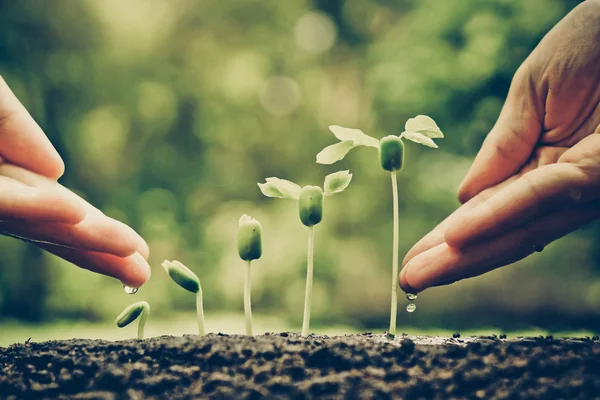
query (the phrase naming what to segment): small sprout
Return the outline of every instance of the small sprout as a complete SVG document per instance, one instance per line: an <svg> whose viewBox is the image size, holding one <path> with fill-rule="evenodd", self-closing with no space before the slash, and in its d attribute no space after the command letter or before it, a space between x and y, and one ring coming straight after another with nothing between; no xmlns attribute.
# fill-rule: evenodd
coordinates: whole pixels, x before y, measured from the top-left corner
<svg viewBox="0 0 600 400"><path fill-rule="evenodd" d="M262 227L259 221L245 214L239 219L238 240L238 252L241 259L249 262L260 258L262 254L262 240L261 236L262 232Z"/></svg>
<svg viewBox="0 0 600 400"><path fill-rule="evenodd" d="M130 324L134 321L139 317L138 330L137 338L141 341L144 337L144 332L145 324L150 312L150 307L148 303L144 301L142 301L132 304L123 310L115 320L115 324L120 328L122 328Z"/></svg>
<svg viewBox="0 0 600 400"><path fill-rule="evenodd" d="M261 258L262 252L262 227L260 222L245 214L239 219L238 236L238 252L242 260L246 261L245 281L244 290L244 301L245 321L246 335L253 336L252 329L251 294L251 261Z"/></svg>
<svg viewBox="0 0 600 400"><path fill-rule="evenodd" d="M321 188L316 186L307 186L302 189L299 199L299 216L302 223L307 227L311 227L321 222L323 215L323 192Z"/></svg>
<svg viewBox="0 0 600 400"><path fill-rule="evenodd" d="M199 335L205 335L205 327L203 305L203 296L199 278L188 268L177 260L169 261L165 260L161 265L172 279L176 283L183 288L188 291L196 294L196 305L198 321L198 327Z"/></svg>
<svg viewBox="0 0 600 400"><path fill-rule="evenodd" d="M419 115L408 120L405 125L405 131L399 136L390 135L383 138L379 141L365 134L361 130L341 127L336 125L328 127L340 142L329 146L322 150L317 156L317 163L324 164L332 164L344 158L353 147L364 146L373 147L379 150L380 165L385 170L390 172L392 181L394 226L393 238L392 291L389 334L396 334L396 320L398 297L397 291L398 265L398 237L399 231L398 192L396 172L402 170L404 158L404 144L402 138L411 141L433 148L438 148L437 144L432 140L445 137L433 119L424 115Z"/></svg>
<svg viewBox="0 0 600 400"><path fill-rule="evenodd" d="M380 162L383 169L391 172L398 171L402 169L404 157L404 144L401 138L391 135L381 139L380 144Z"/></svg>
<svg viewBox="0 0 600 400"><path fill-rule="evenodd" d="M265 183L258 184L263 194L268 197L295 199L298 200L299 217L302 223L309 228L307 263L307 274L304 311L302 330L302 336L307 336L309 330L312 293L314 255L314 227L322 221L323 213L324 197L333 195L344 191L351 182L352 176L348 171L341 171L329 175L325 178L324 189L316 186L306 186L302 188L295 183L277 178L267 178ZM352 136L352 148L357 141L362 141L366 145L372 145L374 139L370 138L360 131L338 127L341 141ZM339 151L339 145L337 149L332 146L324 150L325 155L320 158L324 160L341 159L350 149Z"/></svg>

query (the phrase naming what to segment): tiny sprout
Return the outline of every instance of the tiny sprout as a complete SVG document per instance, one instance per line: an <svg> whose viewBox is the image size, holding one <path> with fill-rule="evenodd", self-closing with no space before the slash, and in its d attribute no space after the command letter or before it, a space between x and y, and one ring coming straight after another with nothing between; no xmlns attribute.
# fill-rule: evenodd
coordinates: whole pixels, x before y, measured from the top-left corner
<svg viewBox="0 0 600 400"><path fill-rule="evenodd" d="M298 200L298 204L299 216L302 223L309 228L307 263L307 275L305 297L304 312L301 336L307 336L309 331L312 296L313 273L314 257L314 227L323 220L323 212L324 198L344 191L348 186L352 179L352 174L347 171L340 171L329 175L325 179L324 186L324 190L316 186L309 186L301 187L293 182L273 177L267 178L265 183L259 183L258 185L263 194L268 197L291 199ZM329 156L335 158L342 152L344 153L338 160L342 158L349 150L332 149ZM369 142L369 137L363 134L368 139L365 141Z"/></svg>
<svg viewBox="0 0 600 400"><path fill-rule="evenodd" d="M140 317L138 325L138 329L137 338L141 340L144 338L144 332L145 324L150 312L150 307L148 303L144 301L142 301L132 304L123 310L115 320L115 324L120 328L122 328L128 325Z"/></svg>
<svg viewBox="0 0 600 400"><path fill-rule="evenodd" d="M244 293L244 301L245 321L246 335L253 336L252 329L251 293L251 261L261 258L262 252L262 227L259 221L245 214L239 219L238 236L238 251L240 258L246 262Z"/></svg>
<svg viewBox="0 0 600 400"><path fill-rule="evenodd" d="M203 296L199 278L188 268L180 262L175 260L171 261L165 260L161 265L172 279L176 283L183 288L188 291L196 294L196 306L198 322L198 330L200 336L205 335L205 326L203 306Z"/></svg>
<svg viewBox="0 0 600 400"><path fill-rule="evenodd" d="M332 164L344 158L353 147L364 146L372 147L379 150L380 165L385 170L390 172L392 181L394 226L393 237L392 290L389 334L396 334L396 321L398 297L397 291L398 265L398 237L399 233L398 190L396 173L402 169L404 158L404 144L402 138L433 148L439 147L432 139L444 138L443 134L433 119L424 115L419 115L408 120L405 125L405 131L398 136L390 135L378 140L367 135L359 129L346 128L335 125L328 127L340 142L329 146L322 150L317 156L317 163L324 164Z"/></svg>

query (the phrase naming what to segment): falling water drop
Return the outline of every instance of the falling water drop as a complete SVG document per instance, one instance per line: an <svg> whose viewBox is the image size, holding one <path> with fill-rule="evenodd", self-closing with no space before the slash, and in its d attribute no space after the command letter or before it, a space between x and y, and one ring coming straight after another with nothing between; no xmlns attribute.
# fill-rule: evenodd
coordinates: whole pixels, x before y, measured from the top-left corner
<svg viewBox="0 0 600 400"><path fill-rule="evenodd" d="M410 293L406 293L406 297L409 301L413 301L417 299L417 295L415 294Z"/></svg>
<svg viewBox="0 0 600 400"><path fill-rule="evenodd" d="M411 313L415 311L416 309L416 305L412 303L410 304L408 304L406 308L407 312Z"/></svg>
<svg viewBox="0 0 600 400"><path fill-rule="evenodd" d="M132 295L136 293L139 289L135 287L131 287L126 285L123 285L124 290L127 294L131 294Z"/></svg>

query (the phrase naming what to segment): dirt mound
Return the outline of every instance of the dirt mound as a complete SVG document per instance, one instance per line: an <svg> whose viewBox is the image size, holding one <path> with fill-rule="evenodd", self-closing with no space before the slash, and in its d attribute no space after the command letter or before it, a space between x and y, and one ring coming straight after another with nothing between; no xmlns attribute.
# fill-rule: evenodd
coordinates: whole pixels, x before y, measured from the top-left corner
<svg viewBox="0 0 600 400"><path fill-rule="evenodd" d="M203 398L242 399L279 398L386 399L399 398L420 399L478 398L587 399L600 398L600 341L589 339L520 338L505 340L494 337L465 338L413 337L397 337L391 340L385 336L368 334L333 337L312 336L304 339L296 334L280 333L254 337L219 335L170 337L114 342L94 340L75 340L20 344L0 349L0 398L19 399L66 398L85 399L128 399L156 398L167 399Z"/></svg>

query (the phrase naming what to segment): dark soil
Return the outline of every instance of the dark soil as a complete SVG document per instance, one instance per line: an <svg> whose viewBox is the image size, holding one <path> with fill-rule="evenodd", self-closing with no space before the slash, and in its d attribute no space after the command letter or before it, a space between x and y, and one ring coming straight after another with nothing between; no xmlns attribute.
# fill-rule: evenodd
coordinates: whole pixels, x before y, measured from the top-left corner
<svg viewBox="0 0 600 400"><path fill-rule="evenodd" d="M69 398L80 399L131 399L154 398L167 399L200 398L245 399L280 398L306 399L315 398L350 399L448 399L452 398L483 399L600 399L600 342L593 339L518 338L505 340L495 336L472 338L400 337L390 340L384 335L363 334L340 337L316 337L302 338L295 334L282 333L253 337L220 335L171 337L115 342L92 340L74 340L19 344L0 349L0 398L17 399Z"/></svg>

